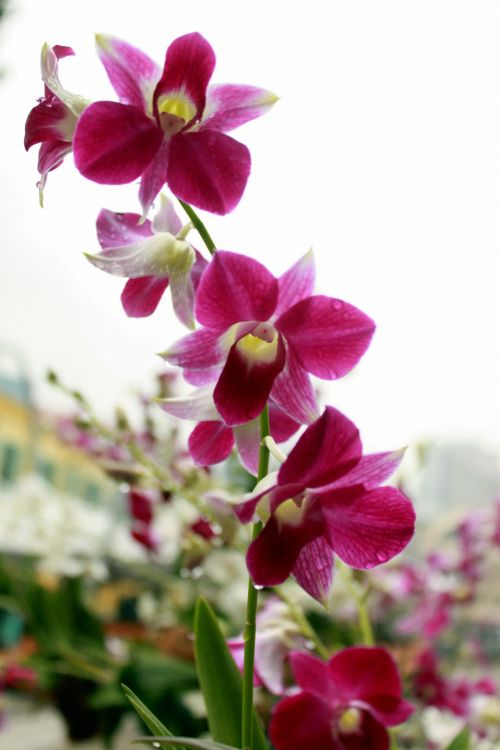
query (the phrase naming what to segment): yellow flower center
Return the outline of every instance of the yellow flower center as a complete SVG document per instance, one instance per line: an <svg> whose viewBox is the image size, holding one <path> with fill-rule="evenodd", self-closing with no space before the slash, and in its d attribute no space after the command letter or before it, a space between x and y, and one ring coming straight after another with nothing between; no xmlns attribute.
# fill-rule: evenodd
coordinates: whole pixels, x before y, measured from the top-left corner
<svg viewBox="0 0 500 750"><path fill-rule="evenodd" d="M276 357L278 342L278 335L273 326L267 323L260 323L252 333L246 335L238 342L237 346L241 353L249 360L254 362L258 361L266 363L272 362Z"/></svg>
<svg viewBox="0 0 500 750"><path fill-rule="evenodd" d="M338 721L338 728L341 733L347 734L351 734L359 730L361 723L361 712L358 708L350 707L343 711Z"/></svg>
<svg viewBox="0 0 500 750"><path fill-rule="evenodd" d="M304 513L304 507L303 498L290 498L279 505L279 506L275 512L275 516L279 523L286 523L290 525L298 525L301 523Z"/></svg>
<svg viewBox="0 0 500 750"><path fill-rule="evenodd" d="M196 113L196 108L190 99L179 92L177 95L164 95L159 97L158 102L158 110L162 129L168 135L173 135L177 133L189 122L193 119Z"/></svg>

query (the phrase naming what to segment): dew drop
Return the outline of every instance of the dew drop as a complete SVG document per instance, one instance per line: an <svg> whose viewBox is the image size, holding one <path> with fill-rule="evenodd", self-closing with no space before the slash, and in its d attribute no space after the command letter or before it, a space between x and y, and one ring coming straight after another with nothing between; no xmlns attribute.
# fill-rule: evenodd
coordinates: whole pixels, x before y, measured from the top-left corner
<svg viewBox="0 0 500 750"><path fill-rule="evenodd" d="M333 307L335 310L339 310L342 309L343 305L343 302L339 300L334 300L333 303Z"/></svg>
<svg viewBox="0 0 500 750"><path fill-rule="evenodd" d="M382 563L383 561L384 563L387 559L387 555L386 553L382 551L378 551L376 554L377 561Z"/></svg>

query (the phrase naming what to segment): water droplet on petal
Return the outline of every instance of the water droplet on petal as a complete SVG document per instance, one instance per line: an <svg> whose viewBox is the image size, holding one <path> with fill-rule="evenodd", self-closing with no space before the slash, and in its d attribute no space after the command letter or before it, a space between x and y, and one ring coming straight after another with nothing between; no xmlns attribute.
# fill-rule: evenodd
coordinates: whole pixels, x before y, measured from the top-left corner
<svg viewBox="0 0 500 750"><path fill-rule="evenodd" d="M333 307L335 310L339 310L342 309L343 306L343 302L339 300L333 300Z"/></svg>
<svg viewBox="0 0 500 750"><path fill-rule="evenodd" d="M376 554L377 561L381 563L386 561L388 557L387 553L383 551L378 551Z"/></svg>

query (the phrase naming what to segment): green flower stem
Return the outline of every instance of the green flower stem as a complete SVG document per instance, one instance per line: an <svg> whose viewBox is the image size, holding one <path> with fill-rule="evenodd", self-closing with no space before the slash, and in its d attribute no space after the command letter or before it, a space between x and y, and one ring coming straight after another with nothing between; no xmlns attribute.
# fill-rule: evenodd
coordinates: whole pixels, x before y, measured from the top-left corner
<svg viewBox="0 0 500 750"><path fill-rule="evenodd" d="M375 646L375 640L371 623L368 613L367 605L366 604L367 598L366 591L364 594L356 598L357 607L358 611L359 625L363 644L366 646Z"/></svg>
<svg viewBox="0 0 500 750"><path fill-rule="evenodd" d="M368 646L375 646L375 640L372 627L367 608L367 599L370 592L369 588L362 589L357 581L354 580L352 570L349 568L337 558L336 563L338 569L344 581L348 591L354 599L358 614L358 621L361 638L363 645Z"/></svg>
<svg viewBox="0 0 500 750"><path fill-rule="evenodd" d="M198 232L206 246L210 254L213 255L216 250L216 246L204 224L191 206L179 199L180 204L189 217L194 227Z"/></svg>
<svg viewBox="0 0 500 750"><path fill-rule="evenodd" d="M244 630L244 662L242 700L242 738L241 745L244 750L252 750L253 746L252 732L253 728L253 689L256 633L256 620L258 597L258 590L249 577L246 622ZM263 439L270 434L268 409L267 404L260 417L260 430L261 440L259 454L258 482L267 475L269 467L269 451ZM253 527L252 540L256 538L262 529L262 522L257 522Z"/></svg>

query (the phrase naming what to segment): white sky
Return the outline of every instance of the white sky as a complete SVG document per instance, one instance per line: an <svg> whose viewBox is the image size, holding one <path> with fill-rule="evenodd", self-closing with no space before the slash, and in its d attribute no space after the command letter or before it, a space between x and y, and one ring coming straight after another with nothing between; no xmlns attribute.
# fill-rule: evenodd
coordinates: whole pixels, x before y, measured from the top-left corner
<svg viewBox="0 0 500 750"><path fill-rule="evenodd" d="M78 57L62 61L60 75L64 85L90 99L116 98L93 49L93 31L122 36L162 62L167 45L178 35L198 29L213 45L219 62L212 81L247 83L269 87L282 97L271 114L234 132L252 151L253 171L242 202L232 214L224 218L204 217L219 247L247 253L265 262L277 276L313 245L318 267L319 291L350 301L374 318L379 329L357 372L327 389L329 401L357 421L369 449L391 448L423 438L477 439L493 446L500 437L499 265L496 229L499 207L499 56L500 6L499 2L450 0L325 2L205 0L113 2L108 0L10 0L11 14L0 29L2 120L0 171L3 215L0 266L0 342L13 342L26 355L40 402L53 407L60 402L41 381L44 371L51 366L70 384L85 391L101 411L129 398L134 388L147 388L162 364L155 355L183 333L165 299L152 319L128 320L118 300L123 283L87 264L81 252L97 250L94 221L101 206L124 211L138 211L135 185L110 189L87 181L76 172L71 159L49 177L43 212L39 208L36 188L36 147L26 156L22 143L25 117L43 91L38 67L41 43L72 45Z"/></svg>

